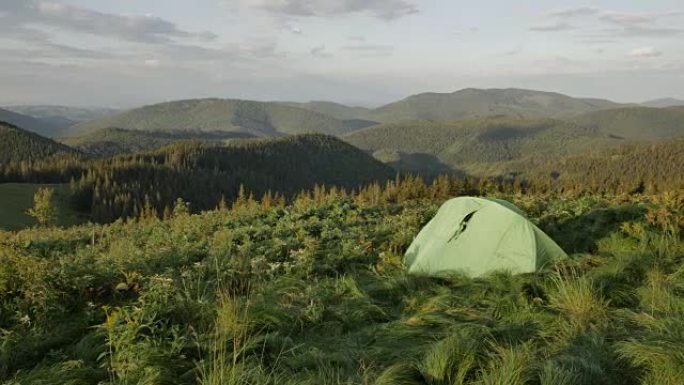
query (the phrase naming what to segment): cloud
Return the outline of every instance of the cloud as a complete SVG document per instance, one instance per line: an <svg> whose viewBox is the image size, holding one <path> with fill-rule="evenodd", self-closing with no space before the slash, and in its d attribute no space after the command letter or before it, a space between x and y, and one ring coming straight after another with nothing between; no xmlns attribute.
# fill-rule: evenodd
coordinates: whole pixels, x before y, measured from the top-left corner
<svg viewBox="0 0 684 385"><path fill-rule="evenodd" d="M572 8L556 11L549 12L548 15L552 17L565 18L569 18L583 16L589 16L598 14L601 11L597 8L591 7L575 7L577 8Z"/></svg>
<svg viewBox="0 0 684 385"><path fill-rule="evenodd" d="M148 67L154 68L158 68L161 64L160 60L156 59L147 59L143 61L143 64Z"/></svg>
<svg viewBox="0 0 684 385"><path fill-rule="evenodd" d="M609 11L601 13L600 20L618 26L614 29L608 29L607 31L629 36L673 36L678 35L684 32L682 28L668 27L659 26L659 20L670 17L681 15L681 12L675 11L671 12L649 13L629 13Z"/></svg>
<svg viewBox="0 0 684 385"><path fill-rule="evenodd" d="M181 29L173 23L158 17L142 15L124 15L100 12L55 1L21 0L1 0L0 5L0 11L8 15L5 19L10 21L8 28L17 27L26 30L35 25L39 25L101 36L112 37L128 41L143 43L166 43L179 38L189 38L204 41L214 40L217 36L207 31L196 33L185 31Z"/></svg>
<svg viewBox="0 0 684 385"><path fill-rule="evenodd" d="M634 49L630 52L630 56L637 57L657 57L662 55L662 52L659 51L652 47L643 47Z"/></svg>
<svg viewBox="0 0 684 385"><path fill-rule="evenodd" d="M359 56L366 57L380 57L391 56L394 52L394 47L390 45L358 44L360 45L356 45L344 46L342 49L346 51L357 53Z"/></svg>
<svg viewBox="0 0 684 385"><path fill-rule="evenodd" d="M504 53L505 56L515 56L523 52L524 48L522 45L518 45L518 46L512 49L505 52Z"/></svg>
<svg viewBox="0 0 684 385"><path fill-rule="evenodd" d="M292 16L307 17L314 17L312 16L325 17L336 16L355 13L366 13L378 18L387 20L391 20L419 12L414 0L236 0L239 4L250 7L260 9L269 13Z"/></svg>
<svg viewBox="0 0 684 385"><path fill-rule="evenodd" d="M681 16L683 12L677 11L655 12L643 12L631 13L608 10L591 7L578 7L557 11L552 11L545 14L546 19L551 19L545 24L531 27L530 30L543 32L575 30L580 29L568 23L567 21L582 18L583 24L592 22L596 25L591 27L583 26L590 34L589 38L596 38L603 39L607 37L672 37L684 34L684 29L678 27L661 25L661 20L671 17Z"/></svg>
<svg viewBox="0 0 684 385"><path fill-rule="evenodd" d="M320 45L315 47L310 50L310 54L315 57L323 58L327 58L332 56L330 53L326 52L326 48L325 45Z"/></svg>
<svg viewBox="0 0 684 385"><path fill-rule="evenodd" d="M544 32L549 32L564 31L571 30L575 29L575 27L565 22L556 22L556 23L536 26L529 28L533 31Z"/></svg>

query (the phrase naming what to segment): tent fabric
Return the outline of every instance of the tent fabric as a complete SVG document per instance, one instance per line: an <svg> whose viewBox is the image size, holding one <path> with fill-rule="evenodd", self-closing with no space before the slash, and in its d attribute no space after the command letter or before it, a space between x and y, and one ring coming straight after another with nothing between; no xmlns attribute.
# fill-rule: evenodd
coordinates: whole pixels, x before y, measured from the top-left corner
<svg viewBox="0 0 684 385"><path fill-rule="evenodd" d="M526 273L536 271L558 259L567 257L566 253L546 234L526 218L521 210L511 203L503 200L473 197L458 197L445 202L436 214L418 234L406 252L404 261L409 268L409 272L430 275L440 275L458 271L474 277L481 276L496 270L505 270L514 273Z"/></svg>

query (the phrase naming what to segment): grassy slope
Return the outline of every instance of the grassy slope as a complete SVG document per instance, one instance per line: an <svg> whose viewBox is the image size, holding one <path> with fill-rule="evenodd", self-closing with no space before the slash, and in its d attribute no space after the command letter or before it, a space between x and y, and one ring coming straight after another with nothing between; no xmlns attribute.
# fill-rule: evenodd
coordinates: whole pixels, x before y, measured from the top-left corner
<svg viewBox="0 0 684 385"><path fill-rule="evenodd" d="M294 206L278 208L239 208L231 212L215 212L163 221L0 234L0 301L4 342L0 346L0 379L29 384L49 384L56 378L73 383L265 384L541 384L624 384L682 383L681 358L684 304L681 254L684 250L681 238L644 222L645 204L617 203L589 198L573 201L526 197L515 201L569 252L578 253L551 272L518 276L502 273L475 280L456 275L447 279L407 276L399 257L423 224L433 215L441 200L416 200L377 206L347 199L322 197L319 201L298 200ZM676 207L678 202L657 200L655 211Z"/></svg>
<svg viewBox="0 0 684 385"><path fill-rule="evenodd" d="M76 152L72 149L62 144L9 124L0 121L0 164L10 161L28 161L48 158L64 154L72 154Z"/></svg>
<svg viewBox="0 0 684 385"><path fill-rule="evenodd" d="M106 128L80 136L61 139L62 143L88 154L99 156L110 156L147 150L153 150L173 143L185 141L197 141L207 143L223 143L232 139L243 139L253 137L252 135L243 133L216 131L212 132L194 131L148 131L128 130L113 128Z"/></svg>
<svg viewBox="0 0 684 385"><path fill-rule="evenodd" d="M117 128L154 131L165 130L178 130L227 131L247 133L257 136L277 136L288 134L309 133L313 132L337 135L350 131L343 121L315 112L276 103L267 103L251 101L219 99L195 99L164 103L138 108L95 121L79 124L72 128L72 135L82 134L105 128Z"/></svg>
<svg viewBox="0 0 684 385"><path fill-rule="evenodd" d="M33 206L33 197L39 188L44 187L52 187L56 189L56 195L57 205L59 213L57 223L61 226L70 226L82 222L75 213L69 209L68 196L68 185L53 185L23 184L8 183L4 184L0 184L0 230L16 230L36 225L36 221L25 212Z"/></svg>
<svg viewBox="0 0 684 385"><path fill-rule="evenodd" d="M579 124L596 129L602 132L619 137L637 140L654 140L667 139L684 135L684 107L657 108L637 107L614 109L593 112L573 119Z"/></svg>

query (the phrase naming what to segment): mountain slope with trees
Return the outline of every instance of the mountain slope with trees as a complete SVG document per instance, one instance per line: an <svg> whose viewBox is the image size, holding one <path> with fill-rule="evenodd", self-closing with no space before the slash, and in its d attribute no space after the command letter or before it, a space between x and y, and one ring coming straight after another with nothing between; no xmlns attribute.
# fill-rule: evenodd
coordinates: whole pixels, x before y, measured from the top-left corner
<svg viewBox="0 0 684 385"><path fill-rule="evenodd" d="M530 156L540 156L557 157L621 143L620 139L612 138L600 132L571 123L552 119L527 119L492 118L442 123L425 121L384 124L357 131L344 137L349 143L374 154L381 159L388 154L393 154L398 165L415 159L412 169L422 172L441 172L445 169L479 174L498 163L521 159Z"/></svg>
<svg viewBox="0 0 684 385"><path fill-rule="evenodd" d="M579 124L616 137L633 140L660 140L684 136L684 107L655 108L643 107L628 107L630 108L611 109L593 112L576 117L573 121Z"/></svg>
<svg viewBox="0 0 684 385"><path fill-rule="evenodd" d="M0 121L0 164L42 161L47 159L65 155L75 155L77 152L69 147L20 128L14 125Z"/></svg>
<svg viewBox="0 0 684 385"><path fill-rule="evenodd" d="M229 140L253 138L251 134L236 132L212 131L151 131L129 130L114 128L105 128L84 135L62 139L61 142L71 147L93 156L104 157L155 149L177 142L188 141L195 141L205 143L223 143Z"/></svg>
<svg viewBox="0 0 684 385"><path fill-rule="evenodd" d="M266 195L273 199L285 199L303 190L309 190L318 185L334 186L349 190L376 181L384 182L395 177L395 171L362 151L335 137L318 134L306 134L273 139L244 139L223 144L194 141L175 143L156 150L99 159L87 159L74 155L40 161L0 163L0 183L71 183L71 200L75 209L97 221L109 222L121 218L135 217L144 212L153 212L159 215L174 205L178 197L190 203L193 212L215 208L222 201L228 204L242 197L241 192L248 191L259 197Z"/></svg>
<svg viewBox="0 0 684 385"><path fill-rule="evenodd" d="M533 159L509 165L506 172L519 174L519 179L532 184L535 191L546 191L606 193L652 193L660 191L684 191L684 138L654 143L640 143L628 144L612 148L587 152L583 154L554 159Z"/></svg>

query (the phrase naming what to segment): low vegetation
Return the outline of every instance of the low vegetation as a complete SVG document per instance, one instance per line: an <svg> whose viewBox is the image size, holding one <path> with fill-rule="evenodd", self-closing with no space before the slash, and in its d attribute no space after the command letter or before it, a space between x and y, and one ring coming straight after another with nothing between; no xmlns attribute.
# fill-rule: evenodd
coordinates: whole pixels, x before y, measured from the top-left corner
<svg viewBox="0 0 684 385"><path fill-rule="evenodd" d="M508 196L572 256L545 271L524 276L498 272L478 280L459 275L437 278L408 275L401 262L402 253L445 198L467 192L439 181L429 187L413 179L383 186L372 185L353 195L320 187L284 205L283 201L240 199L232 207L191 215L181 200L166 221L142 214L140 219L66 229L50 228L0 234L0 381L9 384L95 384L489 384L682 384L684 312L683 199L681 195L564 198L554 197Z"/></svg>

